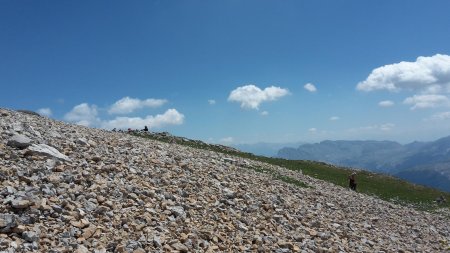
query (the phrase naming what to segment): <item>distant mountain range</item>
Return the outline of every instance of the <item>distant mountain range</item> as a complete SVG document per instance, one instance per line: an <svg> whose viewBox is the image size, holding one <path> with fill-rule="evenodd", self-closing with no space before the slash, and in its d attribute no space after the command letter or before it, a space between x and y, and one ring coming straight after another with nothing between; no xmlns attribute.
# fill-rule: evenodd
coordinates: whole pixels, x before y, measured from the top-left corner
<svg viewBox="0 0 450 253"><path fill-rule="evenodd" d="M277 156L281 158L296 160L313 160L320 161L342 166L367 169L376 172L387 173L412 182L429 186L450 192L450 136L430 142L415 142L404 145L391 141L325 141L314 144L305 144L301 145L297 148L285 147L279 150Z"/></svg>
<svg viewBox="0 0 450 253"><path fill-rule="evenodd" d="M287 147L297 147L300 145L304 144L304 142L282 143L277 143L259 142L261 143L247 144L236 144L231 146L241 151L246 152L252 153L256 155L260 155L268 157L275 157L280 149Z"/></svg>

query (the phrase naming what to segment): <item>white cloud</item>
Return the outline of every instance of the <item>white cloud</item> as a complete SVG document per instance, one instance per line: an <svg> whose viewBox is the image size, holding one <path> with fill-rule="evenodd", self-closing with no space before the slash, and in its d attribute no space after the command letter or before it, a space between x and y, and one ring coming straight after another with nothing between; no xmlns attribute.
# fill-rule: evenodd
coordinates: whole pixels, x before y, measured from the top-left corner
<svg viewBox="0 0 450 253"><path fill-rule="evenodd" d="M426 121L430 120L437 121L447 120L450 119L450 111L446 111L448 112L442 112L433 114L430 118L424 120L426 120Z"/></svg>
<svg viewBox="0 0 450 253"><path fill-rule="evenodd" d="M269 112L268 111L265 111L261 112L262 117L263 116L265 116L269 115Z"/></svg>
<svg viewBox="0 0 450 253"><path fill-rule="evenodd" d="M315 128L311 128L307 130L311 133L316 133L317 131L317 129Z"/></svg>
<svg viewBox="0 0 450 253"><path fill-rule="evenodd" d="M448 106L450 105L450 101L448 97L444 95L428 94L426 95L415 95L411 97L406 98L403 103L405 104L412 105L411 109L413 110L415 109L432 108L442 106Z"/></svg>
<svg viewBox="0 0 450 253"><path fill-rule="evenodd" d="M377 104L381 107L390 107L394 105L394 102L389 100L383 100L385 101L381 101Z"/></svg>
<svg viewBox="0 0 450 253"><path fill-rule="evenodd" d="M147 107L152 108L159 107L163 105L168 101L164 99L151 99L153 98L142 100L135 98L131 98L127 96L115 102L108 111L111 114L123 114L132 113L133 111Z"/></svg>
<svg viewBox="0 0 450 253"><path fill-rule="evenodd" d="M234 142L234 138L232 137L225 137L219 140L221 141L219 142L224 143L228 143L226 144Z"/></svg>
<svg viewBox="0 0 450 253"><path fill-rule="evenodd" d="M228 98L228 101L241 103L241 108L252 109L259 109L259 105L264 102L269 101L274 101L280 98L289 94L289 90L278 87L273 86L265 88L266 89L262 90L258 87L254 85L248 85L239 87L232 91L231 92Z"/></svg>
<svg viewBox="0 0 450 253"><path fill-rule="evenodd" d="M304 85L304 89L305 89L310 92L316 92L317 90L317 89L312 83L308 83Z"/></svg>
<svg viewBox="0 0 450 253"><path fill-rule="evenodd" d="M52 112L50 108L41 108L36 111L41 115L49 117L52 115Z"/></svg>
<svg viewBox="0 0 450 253"><path fill-rule="evenodd" d="M212 99L209 99L208 102L210 105L215 105L216 104L216 100Z"/></svg>
<svg viewBox="0 0 450 253"><path fill-rule="evenodd" d="M329 120L332 121L336 121L340 119L340 117L336 116L332 116L332 118L331 116Z"/></svg>
<svg viewBox="0 0 450 253"><path fill-rule="evenodd" d="M383 131L389 131L396 126L394 125L396 124L389 123L385 123L387 124L383 124L379 126L379 129Z"/></svg>
<svg viewBox="0 0 450 253"><path fill-rule="evenodd" d="M70 122L73 122L79 125L88 126L93 126L97 124L98 124L99 120L97 117L98 113L97 108L95 105L90 106L88 103L83 103L76 106L69 112L65 114L64 119Z"/></svg>
<svg viewBox="0 0 450 253"><path fill-rule="evenodd" d="M373 125L349 129L348 131L352 132L369 131L388 131L392 130L395 126L395 124L391 123L386 123L378 125Z"/></svg>
<svg viewBox="0 0 450 253"><path fill-rule="evenodd" d="M423 56L417 58L415 62L403 62L386 65L373 70L366 80L365 80L357 84L357 90L368 91L381 90L396 91L405 90L418 91L425 94L446 92L450 92L450 55L445 55L437 54L428 58Z"/></svg>
<svg viewBox="0 0 450 253"><path fill-rule="evenodd" d="M183 123L184 119L184 115L180 113L175 109L169 109L163 114L159 114L155 116L149 115L144 118L138 117L117 117L114 119L102 122L101 124L102 128L111 129L113 128L124 129L130 128L135 129L142 129L145 125L150 129L158 128L163 127L169 125L179 125Z"/></svg>

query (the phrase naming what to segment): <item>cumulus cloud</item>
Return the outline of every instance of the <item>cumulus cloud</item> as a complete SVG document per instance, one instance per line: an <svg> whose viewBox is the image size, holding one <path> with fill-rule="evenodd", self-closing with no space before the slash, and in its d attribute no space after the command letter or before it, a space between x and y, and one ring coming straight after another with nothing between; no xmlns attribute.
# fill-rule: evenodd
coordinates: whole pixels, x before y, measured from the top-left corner
<svg viewBox="0 0 450 253"><path fill-rule="evenodd" d="M417 58L415 62L403 62L387 65L374 69L368 77L357 85L357 89L363 91L385 90L392 91L408 90L417 91L424 93L431 93L450 92L450 55L445 55L437 54L428 58L423 56Z"/></svg>
<svg viewBox="0 0 450 253"><path fill-rule="evenodd" d="M216 100L212 99L209 99L208 102L210 105L215 105L216 104Z"/></svg>
<svg viewBox="0 0 450 253"><path fill-rule="evenodd" d="M265 116L269 115L269 112L268 111L265 111L261 112L262 117L263 116Z"/></svg>
<svg viewBox="0 0 450 253"><path fill-rule="evenodd" d="M433 114L430 118L424 120L428 120L439 121L446 120L450 119L450 111L445 111L447 112L442 112Z"/></svg>
<svg viewBox="0 0 450 253"><path fill-rule="evenodd" d="M98 113L97 108L95 105L90 105L87 103L83 103L76 106L69 112L65 114L64 119L70 122L77 123L75 124L86 126L94 126L98 124L99 120L97 117Z"/></svg>
<svg viewBox="0 0 450 253"><path fill-rule="evenodd" d="M117 101L112 105L108 111L111 114L124 114L131 113L136 110L141 109L146 107L153 108L159 107L163 105L168 101L164 99L155 99L151 98L143 100L142 100L135 98L131 98L127 96Z"/></svg>
<svg viewBox="0 0 450 253"><path fill-rule="evenodd" d="M317 89L312 83L308 83L304 85L304 89L305 89L310 92L316 92L317 90Z"/></svg>
<svg viewBox="0 0 450 253"><path fill-rule="evenodd" d="M450 105L450 101L448 97L444 95L430 94L426 94L428 95L415 95L411 97L406 98L403 102L405 104L412 105L411 108L413 110L418 109L429 108L433 108L441 106L448 106Z"/></svg>
<svg viewBox="0 0 450 253"><path fill-rule="evenodd" d="M155 116L149 115L144 118L138 117L116 117L115 119L104 121L100 124L102 128L110 129L114 128L123 129L129 128L136 129L140 129L146 126L150 129L158 128L170 125L179 125L183 123L184 119L184 115L180 113L175 109L169 109L163 114L159 114Z"/></svg>
<svg viewBox="0 0 450 253"><path fill-rule="evenodd" d="M394 102L389 100L383 100L385 101L381 101L377 104L381 107L390 107L394 105Z"/></svg>
<svg viewBox="0 0 450 253"><path fill-rule="evenodd" d="M336 121L340 119L340 117L336 116L332 116L332 118L331 116L329 120L332 121Z"/></svg>
<svg viewBox="0 0 450 253"><path fill-rule="evenodd" d="M269 101L274 101L280 98L289 94L289 90L278 87L273 86L265 88L266 89L262 90L258 87L254 85L244 85L246 86L239 87L232 91L231 92L228 98L228 101L241 103L241 108L250 109L259 109L259 105L264 102Z"/></svg>
<svg viewBox="0 0 450 253"><path fill-rule="evenodd" d="M221 139L220 140L221 143L226 143L228 144L234 142L234 138L232 137L225 137Z"/></svg>
<svg viewBox="0 0 450 253"><path fill-rule="evenodd" d="M41 108L36 111L41 115L49 117L52 115L52 112L50 108Z"/></svg>
<svg viewBox="0 0 450 253"><path fill-rule="evenodd" d="M144 117L128 117L120 116L107 120L99 117L99 111L96 105L90 105L87 103L83 103L76 106L70 111L64 115L64 120L81 125L92 127L98 127L108 129L116 128L121 129L125 129L129 128L136 129L141 129L145 126L151 129L155 128L159 128L170 125L179 125L184 123L184 115L179 112L175 109L169 109L162 114L152 115L148 115ZM143 101L146 106L153 106L154 101L147 100Z"/></svg>

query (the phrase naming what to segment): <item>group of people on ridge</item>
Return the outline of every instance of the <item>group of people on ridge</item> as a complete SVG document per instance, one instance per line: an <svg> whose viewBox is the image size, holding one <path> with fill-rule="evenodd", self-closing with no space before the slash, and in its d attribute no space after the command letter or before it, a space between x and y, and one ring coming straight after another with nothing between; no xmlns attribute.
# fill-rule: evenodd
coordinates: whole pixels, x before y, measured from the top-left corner
<svg viewBox="0 0 450 253"><path fill-rule="evenodd" d="M114 129L113 127L112 132L118 132L116 131L120 132L123 132L123 130L119 129L118 131L115 127ZM149 130L147 126L144 126L144 129L140 130L141 131L148 132ZM127 131L129 133L134 132L139 130L133 130L130 128L128 128Z"/></svg>

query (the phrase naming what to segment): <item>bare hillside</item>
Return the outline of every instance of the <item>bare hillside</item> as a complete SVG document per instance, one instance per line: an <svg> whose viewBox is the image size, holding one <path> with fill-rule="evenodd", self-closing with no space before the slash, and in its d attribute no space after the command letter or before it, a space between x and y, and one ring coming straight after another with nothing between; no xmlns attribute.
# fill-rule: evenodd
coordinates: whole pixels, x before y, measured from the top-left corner
<svg viewBox="0 0 450 253"><path fill-rule="evenodd" d="M445 252L449 250L450 222L446 216L419 211L396 205L272 165L227 156L223 154L140 138L125 134L67 124L31 114L0 109L0 252L229 252ZM257 172L263 168L283 176L303 182L310 187L301 187L278 180L269 174Z"/></svg>

